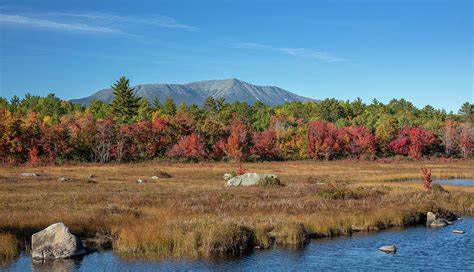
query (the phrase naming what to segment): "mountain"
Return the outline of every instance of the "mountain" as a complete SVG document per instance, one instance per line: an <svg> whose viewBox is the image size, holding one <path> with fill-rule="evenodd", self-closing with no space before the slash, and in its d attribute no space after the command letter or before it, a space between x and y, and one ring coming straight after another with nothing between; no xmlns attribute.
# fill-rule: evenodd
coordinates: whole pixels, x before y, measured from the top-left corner
<svg viewBox="0 0 474 272"><path fill-rule="evenodd" d="M313 101L313 99L300 96L278 87L270 86L257 86L234 78L232 79L203 81L184 84L142 84L134 87L137 96L147 98L150 103L156 98L163 102L170 97L179 105L183 102L190 104L202 105L207 97L211 96L216 99L223 97L228 102L234 102L238 101L252 104L259 101L269 105L276 105L294 101ZM98 100L109 103L114 99L113 90L109 88L97 92L90 96L78 99L71 100L72 103L88 106L94 100Z"/></svg>

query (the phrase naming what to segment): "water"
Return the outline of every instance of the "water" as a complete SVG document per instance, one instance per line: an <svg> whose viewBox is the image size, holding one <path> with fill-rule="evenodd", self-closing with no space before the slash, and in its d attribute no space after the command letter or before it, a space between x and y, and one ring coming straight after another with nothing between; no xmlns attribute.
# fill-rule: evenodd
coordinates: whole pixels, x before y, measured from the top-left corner
<svg viewBox="0 0 474 272"><path fill-rule="evenodd" d="M442 184L451 185L468 186L474 186L474 180L470 179L459 179L455 180L447 180L433 181L433 184Z"/></svg>
<svg viewBox="0 0 474 272"><path fill-rule="evenodd" d="M229 270L251 271L258 270L281 270L285 271L304 270L391 270L466 270L474 271L474 217L466 217L453 225L439 229L429 229L423 226L399 230L391 230L368 234L356 234L351 237L342 237L331 239L314 240L304 248L298 250L290 249L276 249L257 251L247 256L230 260L210 261L203 260L197 261L128 261L114 254L110 251L95 253L86 256L81 260L65 260L42 265L33 264L29 256L23 255L6 270L11 271L139 271L202 270L216 270L220 271ZM398 250L394 255L386 254L377 250L379 246L395 244ZM451 233L455 229L463 230L467 233L461 235Z"/></svg>

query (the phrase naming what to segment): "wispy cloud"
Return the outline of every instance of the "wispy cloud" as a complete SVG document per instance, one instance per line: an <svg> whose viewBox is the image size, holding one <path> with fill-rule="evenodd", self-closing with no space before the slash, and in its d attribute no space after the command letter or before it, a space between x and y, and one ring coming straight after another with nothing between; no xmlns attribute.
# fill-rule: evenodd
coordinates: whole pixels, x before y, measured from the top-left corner
<svg viewBox="0 0 474 272"><path fill-rule="evenodd" d="M175 19L171 17L158 15L151 17L142 17L121 16L113 14L92 12L90 13L80 13L60 12L51 13L49 14L59 16L89 19L110 22L126 23L130 23L148 25L167 28L172 28L188 30L197 30L197 27L180 23Z"/></svg>
<svg viewBox="0 0 474 272"><path fill-rule="evenodd" d="M235 46L240 48L260 50L267 50L286 54L291 56L309 59L313 59L326 62L338 62L347 61L347 59L345 58L335 56L329 53L313 49L307 48L299 48L277 47L259 43L247 42L242 42L240 43L234 43Z"/></svg>
<svg viewBox="0 0 474 272"><path fill-rule="evenodd" d="M31 27L44 28L54 29L66 31L93 32L98 33L123 33L122 30L114 28L101 26L95 26L84 24L79 24L63 22L36 18L19 15L12 15L0 14L0 24L10 24L27 26Z"/></svg>
<svg viewBox="0 0 474 272"><path fill-rule="evenodd" d="M126 29L130 29L130 26L153 26L167 28L179 29L191 31L197 30L198 28L190 25L182 24L173 18L165 16L156 16L143 18L139 17L122 16L118 15L103 13L82 13L60 12L24 14L8 14L6 13L0 14L0 24L6 24L30 27L53 29L72 32L112 33L119 34L134 35L126 32Z"/></svg>

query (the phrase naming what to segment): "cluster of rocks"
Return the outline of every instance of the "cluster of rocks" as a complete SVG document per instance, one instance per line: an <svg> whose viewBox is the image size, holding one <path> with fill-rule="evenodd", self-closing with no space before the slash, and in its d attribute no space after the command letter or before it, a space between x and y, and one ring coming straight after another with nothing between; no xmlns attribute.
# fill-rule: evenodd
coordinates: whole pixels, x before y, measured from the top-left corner
<svg viewBox="0 0 474 272"><path fill-rule="evenodd" d="M446 227L446 226L454 224L453 222L441 217L437 217L435 213L431 212L428 212L426 216L426 226L429 228L439 228ZM397 250L397 248L393 245L386 245L388 246L383 246L379 248L378 249L383 252L391 254L395 254ZM452 233L457 234L463 234L466 233L462 230L453 230Z"/></svg>
<svg viewBox="0 0 474 272"><path fill-rule="evenodd" d="M444 218L439 218L432 212L428 212L427 215L426 225L427 227L436 228L444 227L448 225L452 225L454 223Z"/></svg>

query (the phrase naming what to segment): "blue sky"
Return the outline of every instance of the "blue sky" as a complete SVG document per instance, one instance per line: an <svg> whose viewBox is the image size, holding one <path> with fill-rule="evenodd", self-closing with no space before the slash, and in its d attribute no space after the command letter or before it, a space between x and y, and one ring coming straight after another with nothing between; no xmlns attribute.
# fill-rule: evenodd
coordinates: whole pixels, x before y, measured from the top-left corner
<svg viewBox="0 0 474 272"><path fill-rule="evenodd" d="M44 1L0 0L0 95L9 98L14 95L22 96L27 92L42 95L52 92L64 99L79 98L109 86L121 75L129 77L132 85L144 83L183 83L211 79L237 78L258 85L275 85L304 96L320 99L331 97L345 100L360 97L368 103L374 98L386 103L392 98L405 98L420 106L430 104L438 108L457 111L463 102L474 102L473 79L473 0L396 0L256 1L77 1L70 0Z"/></svg>

